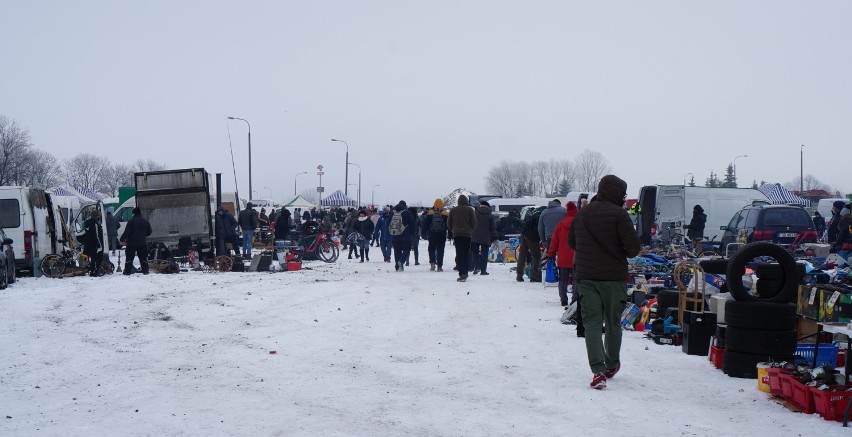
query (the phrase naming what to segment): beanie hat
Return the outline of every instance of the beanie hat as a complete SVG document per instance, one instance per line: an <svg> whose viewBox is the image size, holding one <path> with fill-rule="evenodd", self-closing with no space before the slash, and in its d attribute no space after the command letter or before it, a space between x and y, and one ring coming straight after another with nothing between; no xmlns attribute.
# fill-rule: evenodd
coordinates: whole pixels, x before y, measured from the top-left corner
<svg viewBox="0 0 852 437"><path fill-rule="evenodd" d="M490 203L488 201L484 200L483 200L479 202L481 206L486 206L490 207Z"/></svg>
<svg viewBox="0 0 852 437"><path fill-rule="evenodd" d="M133 215L141 215L141 211L139 207L134 207L134 209L132 211Z"/></svg>
<svg viewBox="0 0 852 437"><path fill-rule="evenodd" d="M833 202L833 207L839 210L843 209L845 205L846 204L842 201L838 200L838 201Z"/></svg>
<svg viewBox="0 0 852 437"><path fill-rule="evenodd" d="M436 198L438 199L435 199L433 206L434 209L439 209L443 208L444 204L443 200L440 198Z"/></svg>

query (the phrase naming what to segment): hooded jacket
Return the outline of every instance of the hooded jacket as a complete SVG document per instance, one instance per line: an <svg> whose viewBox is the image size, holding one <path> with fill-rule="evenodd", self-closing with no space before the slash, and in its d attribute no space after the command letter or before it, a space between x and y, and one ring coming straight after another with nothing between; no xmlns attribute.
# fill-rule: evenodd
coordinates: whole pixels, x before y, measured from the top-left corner
<svg viewBox="0 0 852 437"><path fill-rule="evenodd" d="M353 230L359 233L368 241L370 239L375 227L372 221L367 215L357 217L353 226Z"/></svg>
<svg viewBox="0 0 852 437"><path fill-rule="evenodd" d="M275 222L274 221L275 237L277 239L284 239L288 234L290 229L290 225L291 213L286 208L282 208L278 213Z"/></svg>
<svg viewBox="0 0 852 437"><path fill-rule="evenodd" d="M471 238L474 230L477 224L477 220L475 212L469 203L468 197L464 195L460 195L458 199L458 205L449 211L447 224L454 237L466 237Z"/></svg>
<svg viewBox="0 0 852 437"><path fill-rule="evenodd" d="M703 239L707 217L703 209L700 205L695 205L690 223L685 227L688 229L687 236L693 240Z"/></svg>
<svg viewBox="0 0 852 437"><path fill-rule="evenodd" d="M597 194L588 205L579 210L571 225L569 235L569 245L575 249L575 277L579 280L610 281L625 281L628 269L627 258L637 256L641 246L638 236L626 210L622 206L627 187L626 182L613 175L607 175L600 180Z"/></svg>
<svg viewBox="0 0 852 437"><path fill-rule="evenodd" d="M579 211L574 202L568 202L566 209L566 216L557 225L553 233L551 242L546 257L551 258L556 257L557 268L574 268L575 250L569 245L568 240L571 224Z"/></svg>
<svg viewBox="0 0 852 437"><path fill-rule="evenodd" d="M401 215L405 228L402 234L394 236L391 236L394 241L412 241L412 236L416 231L416 220L408 209L405 201L401 201L394 207L394 211L387 217L388 229L394 215L399 214Z"/></svg>
<svg viewBox="0 0 852 437"><path fill-rule="evenodd" d="M550 239L557 225L566 215L566 210L557 200L553 200L548 203L547 208L540 213L538 224L539 239L543 242Z"/></svg>
<svg viewBox="0 0 852 437"><path fill-rule="evenodd" d="M220 206L217 210L215 226L216 236L226 239L237 235L236 229L238 225L236 220L227 210ZM224 214L219 215L220 211Z"/></svg>
<svg viewBox="0 0 852 437"><path fill-rule="evenodd" d="M496 219L493 215L489 206L481 205L475 210L476 225L473 231L471 239L472 243L479 244L490 245L493 239L497 238Z"/></svg>
<svg viewBox="0 0 852 437"><path fill-rule="evenodd" d="M425 238L435 238L446 239L449 228L447 223L448 217L448 211L443 210L443 206L444 204L442 199L436 199L433 205L433 208L427 211L425 218L423 220L423 229L422 233ZM431 228L434 220L443 220L443 226L438 226L443 229L436 232Z"/></svg>
<svg viewBox="0 0 852 437"><path fill-rule="evenodd" d="M257 213L253 209L253 205L250 201L246 205L246 209L240 211L239 215L238 222L240 226L243 231L253 231L258 228L259 221Z"/></svg>
<svg viewBox="0 0 852 437"><path fill-rule="evenodd" d="M137 206L133 211L133 216L126 224L120 240L126 242L126 246L142 247L147 245L147 236L151 235L152 231L150 223L141 215L141 212Z"/></svg>

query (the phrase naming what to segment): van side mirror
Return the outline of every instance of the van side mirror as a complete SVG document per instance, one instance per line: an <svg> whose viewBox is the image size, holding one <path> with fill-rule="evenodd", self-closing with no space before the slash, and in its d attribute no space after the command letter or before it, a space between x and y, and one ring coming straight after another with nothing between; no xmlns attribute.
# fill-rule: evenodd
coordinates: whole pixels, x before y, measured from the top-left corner
<svg viewBox="0 0 852 437"><path fill-rule="evenodd" d="M13 240L9 238L5 238L2 242L3 245L9 245L13 244Z"/></svg>

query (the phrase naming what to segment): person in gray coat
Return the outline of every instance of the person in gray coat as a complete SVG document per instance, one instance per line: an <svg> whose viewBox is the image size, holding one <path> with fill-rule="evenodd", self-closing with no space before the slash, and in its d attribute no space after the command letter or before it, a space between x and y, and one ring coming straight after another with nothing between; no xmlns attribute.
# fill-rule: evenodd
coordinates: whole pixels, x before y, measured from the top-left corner
<svg viewBox="0 0 852 437"><path fill-rule="evenodd" d="M497 239L497 234L496 217L491 213L490 204L486 201L480 201L480 206L476 208L476 226L473 231L471 239L471 261L473 265L473 274L490 275L487 271L488 257L488 253L491 243Z"/></svg>
<svg viewBox="0 0 852 437"><path fill-rule="evenodd" d="M559 223L566 215L566 210L558 199L554 199L548 203L547 208L539 215L538 231L544 253L548 252L550 240L556 227Z"/></svg>

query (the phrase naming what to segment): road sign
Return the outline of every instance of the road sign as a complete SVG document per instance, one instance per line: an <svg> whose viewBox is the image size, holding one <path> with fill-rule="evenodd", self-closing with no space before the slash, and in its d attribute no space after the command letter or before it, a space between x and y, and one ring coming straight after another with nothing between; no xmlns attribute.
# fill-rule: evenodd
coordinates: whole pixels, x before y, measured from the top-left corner
<svg viewBox="0 0 852 437"><path fill-rule="evenodd" d="M324 192L324 187L317 187L317 192L320 193Z"/></svg>
<svg viewBox="0 0 852 437"><path fill-rule="evenodd" d="M318 170L317 175L321 176L325 174L324 173L323 171L319 171Z"/></svg>
<svg viewBox="0 0 852 437"><path fill-rule="evenodd" d="M322 166L324 165L318 165L317 168L318 171L322 171L324 167Z"/></svg>

